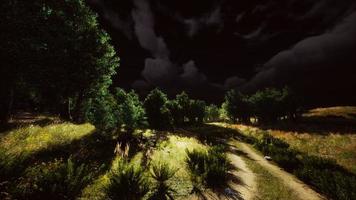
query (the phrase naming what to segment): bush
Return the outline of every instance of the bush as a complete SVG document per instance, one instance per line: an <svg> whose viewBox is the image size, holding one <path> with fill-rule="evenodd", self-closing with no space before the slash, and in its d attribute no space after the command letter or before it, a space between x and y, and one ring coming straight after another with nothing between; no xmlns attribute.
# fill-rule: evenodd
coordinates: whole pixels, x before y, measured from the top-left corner
<svg viewBox="0 0 356 200"><path fill-rule="evenodd" d="M51 163L44 163L28 170L26 174L27 179L28 183L22 185L19 190L25 190L19 193L27 199L41 199L45 198L56 199L74 199L79 196L83 188L87 186L93 179L94 173L90 171L89 167L83 163L79 165L73 162L72 158L70 158L63 164L59 159ZM26 185L29 183L30 186Z"/></svg>
<svg viewBox="0 0 356 200"><path fill-rule="evenodd" d="M144 102L144 106L147 116L148 123L151 128L160 130L170 128L172 124L171 116L169 111L167 107L168 100L166 94L165 94L161 91L158 89L153 89L147 96Z"/></svg>
<svg viewBox="0 0 356 200"><path fill-rule="evenodd" d="M194 180L199 177L203 175L205 170L205 163L207 155L207 153L203 151L199 151L194 149L193 151L186 151L187 155L186 162L188 168ZM194 182L196 182L195 180Z"/></svg>
<svg viewBox="0 0 356 200"><path fill-rule="evenodd" d="M218 146L214 146L206 152L194 150L192 151L187 151L187 157L186 162L192 178L193 183L200 185L204 185L211 188L217 188L221 187L225 185L228 178L228 171L230 167L230 163L224 151L224 147Z"/></svg>
<svg viewBox="0 0 356 200"><path fill-rule="evenodd" d="M117 167L110 172L110 183L106 189L107 195L113 200L138 200L143 198L147 194L149 190L148 183L147 179L144 174L144 169L139 165L135 167L123 159L119 159L116 164Z"/></svg>
<svg viewBox="0 0 356 200"><path fill-rule="evenodd" d="M104 92L104 93L91 98L88 98L84 103L83 110L85 121L87 121L91 123L100 131L107 133L113 131L118 125L118 120L119 120L115 114L116 102L113 96L107 91Z"/></svg>
<svg viewBox="0 0 356 200"><path fill-rule="evenodd" d="M155 180L156 184L153 190L153 192L150 198L149 199L155 200L157 199L162 200L169 199L173 199L173 194L176 191L172 189L167 182L168 181L173 177L176 171L169 167L170 166L166 163L156 163L152 165L151 171L151 175L154 180Z"/></svg>
<svg viewBox="0 0 356 200"><path fill-rule="evenodd" d="M206 106L205 115L205 119L203 119L207 122L212 122L219 121L220 119L220 114L219 109L216 105L212 104L208 105L210 106Z"/></svg>

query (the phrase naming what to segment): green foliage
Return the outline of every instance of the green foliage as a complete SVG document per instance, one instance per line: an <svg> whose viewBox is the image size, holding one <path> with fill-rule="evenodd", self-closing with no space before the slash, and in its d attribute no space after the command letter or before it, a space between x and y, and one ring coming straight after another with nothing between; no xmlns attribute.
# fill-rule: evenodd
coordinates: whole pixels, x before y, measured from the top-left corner
<svg viewBox="0 0 356 200"><path fill-rule="evenodd" d="M177 95L175 99L168 102L167 106L169 110L172 117L172 121L174 126L181 126L188 123L202 123L204 119L205 115L205 109L206 105L204 101L198 100L194 100L190 99L188 95L184 92L181 92L183 93Z"/></svg>
<svg viewBox="0 0 356 200"><path fill-rule="evenodd" d="M115 115L115 109L117 108L117 104L114 98L110 93L106 92L102 94L95 96L96 97L86 99L86 100L83 105L83 109L82 111L84 115L86 121L88 121L92 124L99 130L102 132L110 132L114 130L114 129L118 127L118 116Z"/></svg>
<svg viewBox="0 0 356 200"><path fill-rule="evenodd" d="M23 162L24 160L22 156L17 156L10 154L2 147L0 147L0 190L1 190L3 185L7 182L14 178L18 177L22 170L24 170L25 166L24 167Z"/></svg>
<svg viewBox="0 0 356 200"><path fill-rule="evenodd" d="M191 123L203 123L203 121L205 114L205 109L206 105L204 101L198 100L190 100L190 110L188 116L190 124Z"/></svg>
<svg viewBox="0 0 356 200"><path fill-rule="evenodd" d="M126 131L131 133L135 128L138 128L146 126L146 116L145 111L143 107L143 105L140 101L138 95L133 91L127 93L123 90L117 87L115 95L117 102L117 107L116 114L117 112L117 117L120 121L119 124L123 124L125 127Z"/></svg>
<svg viewBox="0 0 356 200"><path fill-rule="evenodd" d="M225 100L222 107L226 114L229 119L234 122L238 121L244 123L250 123L250 118L254 116L257 117L259 123L269 123L274 122L280 119L293 119L297 118L300 113L300 107L301 101L293 91L290 88L286 87L280 90L273 88L267 88L263 90L258 91L254 94L250 96L244 95L239 92L232 90L228 91L225 96Z"/></svg>
<svg viewBox="0 0 356 200"><path fill-rule="evenodd" d="M199 187L199 185L203 185L207 186L211 188L219 188L225 186L228 179L228 171L230 168L230 162L224 152L224 148L220 146L213 146L206 152L194 150L192 151L187 151L187 156L186 160L187 166L191 174L192 181L196 184L196 187Z"/></svg>
<svg viewBox="0 0 356 200"><path fill-rule="evenodd" d="M205 119L203 119L207 122L212 122L219 121L220 119L220 113L219 109L216 105L212 104L208 105L210 106L206 106L205 111Z"/></svg>
<svg viewBox="0 0 356 200"><path fill-rule="evenodd" d="M53 199L74 199L81 194L82 189L88 185L93 179L94 173L90 171L89 167L87 165L74 163L72 158L68 158L67 162L63 163L59 160L48 164L43 163L34 167L29 169L26 173L26 181L30 183L30 186L26 185L22 186L20 184L19 190L23 190L20 194L25 196L21 198L32 199L50 198Z"/></svg>
<svg viewBox="0 0 356 200"><path fill-rule="evenodd" d="M184 124L184 120L185 116L184 115L182 106L179 104L177 100L170 100L167 105L168 110L169 110L172 117L172 122L174 126L180 126Z"/></svg>
<svg viewBox="0 0 356 200"><path fill-rule="evenodd" d="M40 109L54 113L59 113L64 117L73 118L80 122L84 117L81 112L83 108L83 103L89 98L93 98L107 89L111 82L111 77L115 72L119 60L116 56L114 49L110 44L110 37L99 28L95 15L83 0L52 0L46 1L42 0L30 2L22 0L10 0L0 5L0 17L3 19L0 24L0 39L7 42L0 46L0 58L3 62L0 72L3 76L0 82L0 94L5 96L0 101L0 113L8 115L12 108L20 103L30 103Z"/></svg>
<svg viewBox="0 0 356 200"><path fill-rule="evenodd" d="M251 120L249 119L252 114L252 110L251 105L247 96L242 95L241 93L234 90L231 90L226 93L225 97L225 101L223 105L224 108L229 119L234 122L237 121L244 122L248 122Z"/></svg>
<svg viewBox="0 0 356 200"><path fill-rule="evenodd" d="M151 170L151 174L152 178L156 181L155 186L153 190L153 192L149 199L155 200L156 199L164 200L167 199L174 199L173 195L175 192L170 186L168 182L174 175L177 172L171 168L167 163L163 163L159 162L153 164Z"/></svg>
<svg viewBox="0 0 356 200"><path fill-rule="evenodd" d="M335 161L314 156L304 156L302 160L303 167L299 168L295 170L295 174L304 181L308 183L317 188L332 199L338 199L342 200L355 199L356 197L356 176L353 174L347 172L339 166L337 165Z"/></svg>
<svg viewBox="0 0 356 200"><path fill-rule="evenodd" d="M146 195L149 190L147 179L144 174L144 169L139 165L135 166L129 163L123 159L119 159L116 164L116 168L111 171L109 176L110 182L106 189L107 195L113 200L140 200Z"/></svg>
<svg viewBox="0 0 356 200"><path fill-rule="evenodd" d="M161 91L158 89L153 89L147 96L144 102L144 107L147 115L147 119L149 124L151 128L162 130L162 129L166 129L171 127L171 117L168 107L167 109L167 104L168 100L166 94L165 94Z"/></svg>
<svg viewBox="0 0 356 200"><path fill-rule="evenodd" d="M287 117L293 119L297 117L300 103L300 100L296 96L289 88L285 87L284 89L280 90L273 88L267 88L263 90L257 92L249 98L254 108L255 115L258 117L259 122L263 123L274 122L283 117Z"/></svg>

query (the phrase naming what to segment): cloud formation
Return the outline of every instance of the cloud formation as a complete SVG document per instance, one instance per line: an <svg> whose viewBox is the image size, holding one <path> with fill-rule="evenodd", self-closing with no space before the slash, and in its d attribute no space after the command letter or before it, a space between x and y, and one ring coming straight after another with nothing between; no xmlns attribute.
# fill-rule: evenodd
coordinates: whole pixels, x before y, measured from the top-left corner
<svg viewBox="0 0 356 200"><path fill-rule="evenodd" d="M332 30L318 36L310 37L299 42L292 48L279 53L269 60L249 82L243 86L243 89L248 90L253 90L267 86L273 85L284 84L295 81L303 81L303 76L305 76L312 71L319 71L321 72L329 70L338 69L340 72L346 69L346 73L350 67L355 68L356 42L356 12L353 12L342 21L339 25L335 26ZM321 77L324 74L320 73Z"/></svg>

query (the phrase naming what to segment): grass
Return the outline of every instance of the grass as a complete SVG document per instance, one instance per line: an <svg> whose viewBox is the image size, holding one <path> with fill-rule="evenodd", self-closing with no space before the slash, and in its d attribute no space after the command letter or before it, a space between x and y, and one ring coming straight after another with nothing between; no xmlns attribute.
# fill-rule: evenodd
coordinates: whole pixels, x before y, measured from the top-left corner
<svg viewBox="0 0 356 200"><path fill-rule="evenodd" d="M95 129L95 127L89 124L76 125L69 123L64 123L62 124L57 124L49 125L44 127L31 125L27 127L19 128L2 134L0 138L0 146L9 154L15 155L15 156L32 154L37 152L43 149L49 149L54 146L62 145L66 145L87 135L92 133Z"/></svg>
<svg viewBox="0 0 356 200"><path fill-rule="evenodd" d="M319 154L314 156L304 150L305 154L301 149L296 149L282 139L275 137L270 131L263 131L257 128L252 128L244 126L242 129L239 125L234 125L230 126L225 124L219 124L223 126L234 128L240 130L238 132L257 139L253 143L255 147L265 155L269 155L276 163L287 171L294 174L303 181L314 187L319 192L333 199L353 199L356 197L355 188L356 175L339 165L332 159L325 158L325 156ZM308 139L305 143L309 143ZM289 142L293 144L293 141Z"/></svg>
<svg viewBox="0 0 356 200"><path fill-rule="evenodd" d="M257 178L257 189L258 193L254 199L255 200L261 200L259 199L268 200L301 200L294 191L288 188L286 188L282 181L278 178L273 175L267 170L257 163L247 158L243 158L246 163L256 176Z"/></svg>
<svg viewBox="0 0 356 200"><path fill-rule="evenodd" d="M306 154L309 155L320 156L326 158L330 158L336 160L338 164L344 167L351 172L356 173L356 133L344 134L337 133L323 134L312 133L302 132L304 133L298 132L275 130L267 130L267 132L274 137L281 139L289 144L291 148ZM239 130L243 133L248 135L259 138L263 135L264 131L258 128L244 125L231 125L231 127Z"/></svg>
<svg viewBox="0 0 356 200"><path fill-rule="evenodd" d="M339 106L335 107L321 108L316 108L309 111L308 113L304 114L304 116L309 117L336 117L342 117L346 119L356 119L356 107L348 106Z"/></svg>
<svg viewBox="0 0 356 200"><path fill-rule="evenodd" d="M184 199L191 191L193 187L188 170L185 164L186 154L186 150L192 151L193 149L202 150L207 150L207 146L206 146L201 143L196 139L191 137L184 137L171 135L165 140L160 142L157 147L154 151L151 157L152 162L162 162L167 163L171 165L170 167L177 170L174 175L168 182L171 186L174 191L176 191L174 197L178 199Z"/></svg>

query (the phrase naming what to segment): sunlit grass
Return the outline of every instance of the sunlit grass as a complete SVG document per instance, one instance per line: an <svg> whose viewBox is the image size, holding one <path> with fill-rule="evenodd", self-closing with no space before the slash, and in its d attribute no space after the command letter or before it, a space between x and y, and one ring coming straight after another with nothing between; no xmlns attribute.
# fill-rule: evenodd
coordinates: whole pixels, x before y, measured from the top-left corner
<svg viewBox="0 0 356 200"><path fill-rule="evenodd" d="M191 150L195 149L202 150L207 150L208 147L200 143L197 139L189 137L183 137L177 136L171 135L173 136L169 136L167 140L161 142L158 147L154 152L151 158L153 162L163 162L169 164L173 169L177 170L173 178L169 182L173 189L176 190L176 197L184 199L191 191L193 186L189 175L188 170L185 164L186 154L186 150Z"/></svg>
<svg viewBox="0 0 356 200"><path fill-rule="evenodd" d="M267 170L259 164L250 159L244 158L244 160L247 164L249 168L253 171L257 178L257 193L254 199L255 200L259 200L261 199L266 200L301 200L293 190L286 187L282 180L281 180L273 175Z"/></svg>
<svg viewBox="0 0 356 200"><path fill-rule="evenodd" d="M44 149L48 149L52 147L52 146L68 144L73 141L81 138L91 133L95 130L94 126L90 124L75 125L70 123L65 123L61 124L57 124L49 125L44 127L31 125L27 127L19 128L11 131L7 133L3 133L0 139L0 145L7 153L15 156L20 155L26 155L31 154Z"/></svg>
<svg viewBox="0 0 356 200"><path fill-rule="evenodd" d="M356 107L348 106L336 106L338 107L319 108L313 109L308 112L309 113L304 114L304 116L311 117L320 117L335 116L342 117L348 119L355 119L356 117Z"/></svg>
<svg viewBox="0 0 356 200"><path fill-rule="evenodd" d="M89 185L84 189L80 198L78 199L82 199L99 200L107 200L108 196L106 195L105 190L110 183L110 172L113 170L117 169L121 157L117 156L118 157L115 157L111 164L110 168L106 171L106 173L97 178L93 183ZM142 163L141 162L143 156L142 153L137 153L131 160L129 164L134 166L138 166Z"/></svg>

